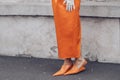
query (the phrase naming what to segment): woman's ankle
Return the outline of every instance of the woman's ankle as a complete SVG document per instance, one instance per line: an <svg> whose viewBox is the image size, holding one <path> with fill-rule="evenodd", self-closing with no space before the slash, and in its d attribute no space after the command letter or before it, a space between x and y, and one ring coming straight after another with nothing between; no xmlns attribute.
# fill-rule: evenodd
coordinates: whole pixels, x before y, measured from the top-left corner
<svg viewBox="0 0 120 80"><path fill-rule="evenodd" d="M85 58L82 57L78 57L80 58L75 58L75 61L81 61Z"/></svg>
<svg viewBox="0 0 120 80"><path fill-rule="evenodd" d="M68 58L64 59L64 64L72 64L72 62L71 58Z"/></svg>

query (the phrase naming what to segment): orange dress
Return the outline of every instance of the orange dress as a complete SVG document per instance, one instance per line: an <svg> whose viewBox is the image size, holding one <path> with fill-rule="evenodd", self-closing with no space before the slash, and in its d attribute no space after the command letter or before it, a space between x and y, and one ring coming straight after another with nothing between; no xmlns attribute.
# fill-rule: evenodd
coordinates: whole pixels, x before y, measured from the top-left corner
<svg viewBox="0 0 120 80"><path fill-rule="evenodd" d="M66 11L66 5L64 4L63 3L64 0L52 0L52 5L54 17L55 26L56 34L58 49L58 54L59 58L63 59L68 58L77 58L81 57L81 25L79 13L80 8L80 4L81 0L75 0L75 8L74 10L70 12Z"/></svg>

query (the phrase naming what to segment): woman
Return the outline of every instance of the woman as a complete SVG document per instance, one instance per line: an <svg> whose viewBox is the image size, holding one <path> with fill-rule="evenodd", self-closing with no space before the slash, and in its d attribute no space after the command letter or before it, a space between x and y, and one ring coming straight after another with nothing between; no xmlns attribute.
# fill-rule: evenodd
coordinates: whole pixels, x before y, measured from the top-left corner
<svg viewBox="0 0 120 80"><path fill-rule="evenodd" d="M82 71L85 70L85 66L87 63L87 61L82 57L81 52L81 25L79 16L80 4L81 1L79 0L52 0L52 6L54 15L54 19L56 31L56 35L58 48L58 52L59 58L63 59L64 61L63 65L61 66L60 70L59 70L52 75L54 76L58 76L63 75L74 74ZM75 62L73 63L71 59L71 58L75 58Z"/></svg>

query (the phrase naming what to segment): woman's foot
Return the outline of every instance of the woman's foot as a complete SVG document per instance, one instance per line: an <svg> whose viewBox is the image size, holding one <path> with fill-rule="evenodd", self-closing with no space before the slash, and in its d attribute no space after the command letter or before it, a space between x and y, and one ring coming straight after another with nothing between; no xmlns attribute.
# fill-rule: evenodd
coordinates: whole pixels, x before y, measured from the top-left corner
<svg viewBox="0 0 120 80"><path fill-rule="evenodd" d="M58 76L62 75L70 69L73 65L72 60L70 59L65 59L63 64L60 69L61 70L58 70L55 74L54 72L53 76Z"/></svg>
<svg viewBox="0 0 120 80"><path fill-rule="evenodd" d="M75 65L79 68L86 65L87 63L86 59L82 58L76 58L75 62L74 66Z"/></svg>
<svg viewBox="0 0 120 80"><path fill-rule="evenodd" d="M87 61L85 59L77 58L75 61L74 65L73 66L69 71L64 74L65 75L78 73L85 70L87 68L83 67L87 64Z"/></svg>

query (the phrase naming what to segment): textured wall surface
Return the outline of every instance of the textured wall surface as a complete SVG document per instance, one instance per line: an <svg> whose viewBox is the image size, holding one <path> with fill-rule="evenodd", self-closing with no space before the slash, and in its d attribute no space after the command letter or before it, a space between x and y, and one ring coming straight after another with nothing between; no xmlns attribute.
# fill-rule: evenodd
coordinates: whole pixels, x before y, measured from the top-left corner
<svg viewBox="0 0 120 80"><path fill-rule="evenodd" d="M33 2L50 2L52 0L0 0L0 2L20 2L24 3ZM91 1L100 2L98 1L107 2L120 2L120 0L80 0L83 1Z"/></svg>
<svg viewBox="0 0 120 80"><path fill-rule="evenodd" d="M51 58L56 55L56 47L55 34L53 21L52 17L21 17L18 16L14 17L0 17L0 25L1 23L0 30L0 54L5 55L28 56L41 57Z"/></svg>
<svg viewBox="0 0 120 80"><path fill-rule="evenodd" d="M40 0L39 2L35 1L31 2L33 1L30 1L26 2L28 1L23 2L18 0L17 1L5 2L0 3L0 15L27 15L25 16L29 15L33 15L48 16L53 16L51 5L51 3L47 1L45 2L46 1L42 1ZM120 17L120 4L119 6L120 2L101 2L87 1L83 2L85 1L81 2L81 6L80 15L83 16L98 17L116 17L116 18Z"/></svg>
<svg viewBox="0 0 120 80"><path fill-rule="evenodd" d="M29 57L34 56L32 57L46 58L57 59L58 53L57 49L55 27L53 19L53 13L52 15L51 5L49 4L50 0L4 0L0 0L0 51L0 55L19 56L24 56ZM111 2L109 4L105 2L104 4L104 1L114 1L112 0L89 0L92 2L91 4L84 2L86 0L84 0L82 4L81 9L81 14L82 32L82 53L85 58L87 58L92 61L107 62L116 63L120 63L120 21L119 17L120 9L119 3L112 4ZM93 1L95 1L103 1L102 3L98 3ZM38 3L43 3L45 2L48 4L40 4ZM119 2L119 0L114 0L115 2ZM25 3L26 4L21 4L21 3Z"/></svg>
<svg viewBox="0 0 120 80"><path fill-rule="evenodd" d="M45 58L57 58L57 49L55 33L55 29L54 24L53 17L35 17L15 16L11 16L9 17L0 17L0 53L1 55L24 56L29 56ZM84 56L85 57L93 61L95 61L97 60L101 62L115 62L119 63L120 61L120 55L119 50L120 48L119 43L120 45L119 40L120 35L119 33L120 27L119 23L120 25L119 19L114 19L96 18L88 18L83 17L82 19L81 17L82 25L82 53Z"/></svg>
<svg viewBox="0 0 120 80"><path fill-rule="evenodd" d="M83 54L88 58L92 60L97 60L101 62L103 61L104 62L108 61L110 62L114 61L116 62L120 62L120 20L118 19L113 19L97 18L85 18L81 19L82 23L83 35L82 42L83 40Z"/></svg>

